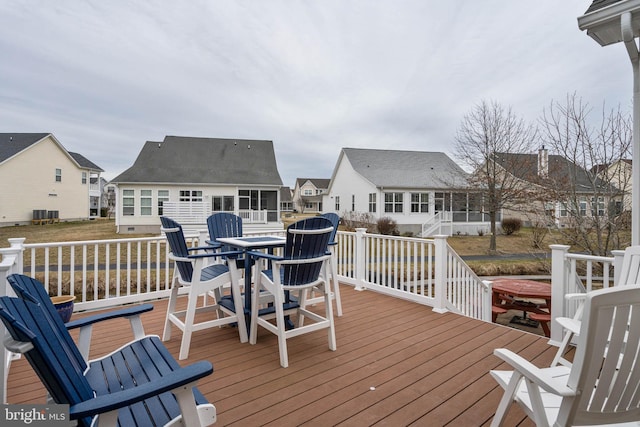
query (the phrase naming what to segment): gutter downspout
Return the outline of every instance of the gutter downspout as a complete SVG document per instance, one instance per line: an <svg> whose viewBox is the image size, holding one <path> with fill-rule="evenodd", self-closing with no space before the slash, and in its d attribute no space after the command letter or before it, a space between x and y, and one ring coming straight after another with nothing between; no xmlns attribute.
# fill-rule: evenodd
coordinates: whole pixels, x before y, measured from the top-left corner
<svg viewBox="0 0 640 427"><path fill-rule="evenodd" d="M621 29L623 40L631 61L633 72L633 101L632 168L632 237L631 245L640 245L640 68L640 57L637 45L635 41L634 32L632 25L632 16L631 12L626 12L621 15Z"/></svg>

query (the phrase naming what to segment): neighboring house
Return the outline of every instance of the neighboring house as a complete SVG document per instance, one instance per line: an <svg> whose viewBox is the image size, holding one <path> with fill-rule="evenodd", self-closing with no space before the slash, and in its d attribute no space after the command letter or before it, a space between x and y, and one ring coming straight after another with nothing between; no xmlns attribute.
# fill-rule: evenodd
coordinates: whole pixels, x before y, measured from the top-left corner
<svg viewBox="0 0 640 427"><path fill-rule="evenodd" d="M558 227L572 227L576 217L602 216L607 214L610 205L615 207L615 202L620 200L621 193L617 188L600 179L594 174L560 155L550 155L546 149L542 147L537 154L517 153L496 153L494 157L501 169L519 180L521 188L526 189L519 197L520 201L504 208L502 214L504 218L520 218L527 226L536 223L551 223Z"/></svg>
<svg viewBox="0 0 640 427"><path fill-rule="evenodd" d="M445 154L440 152L429 152L343 148L336 163L322 208L326 212L335 212L342 216L351 213L368 213L374 221L386 216L397 222L399 231L426 236L437 234L465 233L474 234L481 230L485 233L488 228L487 219L483 216L482 207L467 187L467 174Z"/></svg>
<svg viewBox="0 0 640 427"><path fill-rule="evenodd" d="M146 142L133 165L109 183L116 185L116 224L118 233L137 233L160 232L160 216L165 215L173 218L187 228L196 229L206 228L206 218L214 212L229 212L242 216L245 230L260 228L281 228L279 195L282 182L278 170L272 141L166 136L163 142Z"/></svg>
<svg viewBox="0 0 640 427"><path fill-rule="evenodd" d="M324 195L329 187L330 179L297 178L293 192L293 203L294 209L301 213L305 212L310 213L321 213L323 210L322 200Z"/></svg>
<svg viewBox="0 0 640 427"><path fill-rule="evenodd" d="M90 186L90 178L99 176L103 170L79 154L68 152L60 142L50 133L0 133L0 226L20 224L28 224L41 217L65 221L72 220L85 220L91 217L90 207L92 194Z"/></svg>
<svg viewBox="0 0 640 427"><path fill-rule="evenodd" d="M79 153L69 152L69 153L79 165L88 171L82 173L82 180L85 184L88 174L89 187L89 209L90 217L100 217L100 210L102 206L102 194L103 186L106 180L100 176L100 172L105 172L99 167Z"/></svg>
<svg viewBox="0 0 640 427"><path fill-rule="evenodd" d="M606 182L608 182L615 186L623 192L623 200L619 202L620 204L618 210L631 211L632 207L632 159L622 159L610 164L602 165L598 165L591 168L591 172L596 174Z"/></svg>
<svg viewBox="0 0 640 427"><path fill-rule="evenodd" d="M283 186L280 190L280 208L281 212L293 212L292 192L290 187Z"/></svg>

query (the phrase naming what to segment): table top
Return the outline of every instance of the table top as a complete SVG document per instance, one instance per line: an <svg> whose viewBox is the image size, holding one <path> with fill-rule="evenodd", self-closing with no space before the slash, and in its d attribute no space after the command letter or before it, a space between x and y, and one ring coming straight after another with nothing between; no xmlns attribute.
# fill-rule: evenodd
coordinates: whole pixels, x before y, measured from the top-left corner
<svg viewBox="0 0 640 427"><path fill-rule="evenodd" d="M499 278L492 281L492 291L520 297L525 297L551 299L551 284L529 280L521 279Z"/></svg>
<svg viewBox="0 0 640 427"><path fill-rule="evenodd" d="M255 236L253 237L240 237L218 238L215 241L240 248L263 248L284 246L287 238L279 236Z"/></svg>

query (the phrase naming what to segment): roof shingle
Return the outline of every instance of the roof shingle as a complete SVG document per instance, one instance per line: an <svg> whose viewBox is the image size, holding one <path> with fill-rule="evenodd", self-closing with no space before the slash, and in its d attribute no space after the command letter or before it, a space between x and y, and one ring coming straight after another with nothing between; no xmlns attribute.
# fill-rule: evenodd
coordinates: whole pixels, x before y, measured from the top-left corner
<svg viewBox="0 0 640 427"><path fill-rule="evenodd" d="M440 152L431 152L369 149L343 148L343 152L356 172L378 187L415 188L448 188L463 187L467 185L467 173L444 153Z"/></svg>
<svg viewBox="0 0 640 427"><path fill-rule="evenodd" d="M272 141L166 136L163 142L146 142L134 163L131 167L111 181L117 183L172 183L195 184L266 185L282 186L282 182L277 167Z"/></svg>

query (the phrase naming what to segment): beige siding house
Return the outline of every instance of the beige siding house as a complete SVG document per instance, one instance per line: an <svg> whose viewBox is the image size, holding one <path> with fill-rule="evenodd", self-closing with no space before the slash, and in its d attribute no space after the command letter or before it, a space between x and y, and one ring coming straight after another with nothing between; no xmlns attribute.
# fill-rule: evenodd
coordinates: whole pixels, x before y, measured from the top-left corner
<svg viewBox="0 0 640 427"><path fill-rule="evenodd" d="M297 178L293 193L293 203L294 207L298 212L317 213L323 212L323 206L322 204L323 196L327 191L331 179L305 178Z"/></svg>
<svg viewBox="0 0 640 427"><path fill-rule="evenodd" d="M69 153L52 134L42 133L1 133L0 138L0 226L31 223L34 218L34 211L47 211L47 216L51 216L63 221L90 219L90 180L92 175L98 175L103 170L76 153ZM86 160L80 164L78 158Z"/></svg>

